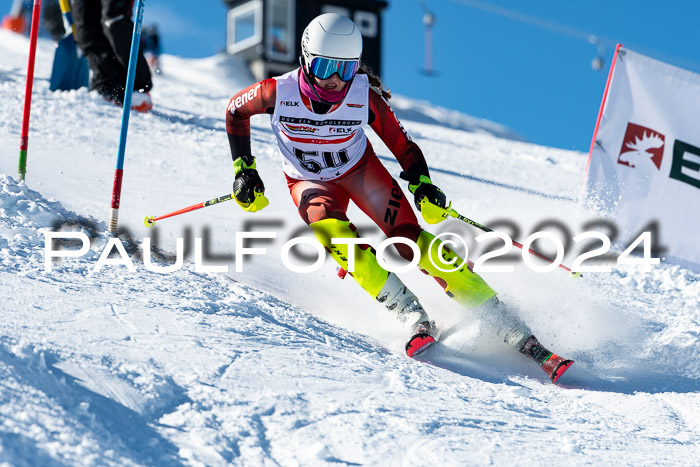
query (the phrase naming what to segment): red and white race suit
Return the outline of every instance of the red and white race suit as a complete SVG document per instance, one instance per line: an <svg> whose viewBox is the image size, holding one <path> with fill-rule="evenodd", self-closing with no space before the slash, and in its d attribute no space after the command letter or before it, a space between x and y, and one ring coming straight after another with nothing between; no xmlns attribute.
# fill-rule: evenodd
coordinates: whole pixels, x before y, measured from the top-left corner
<svg viewBox="0 0 700 467"><path fill-rule="evenodd" d="M379 161L362 127L369 124L398 160L403 170L428 176L428 168L421 150L410 138L399 122L386 100L369 86L367 76L363 74L356 75L344 100L324 114L313 113L309 99L299 91L300 69L279 77L264 80L241 91L230 100L227 113L227 130L233 158L250 154L250 116L266 112L271 115L271 124L277 138L291 194L303 219L308 223L331 217L347 220L345 214L350 199L368 214L387 235L400 235L416 240L420 229L409 199L404 196L398 184ZM316 192L317 196L304 196Z"/></svg>

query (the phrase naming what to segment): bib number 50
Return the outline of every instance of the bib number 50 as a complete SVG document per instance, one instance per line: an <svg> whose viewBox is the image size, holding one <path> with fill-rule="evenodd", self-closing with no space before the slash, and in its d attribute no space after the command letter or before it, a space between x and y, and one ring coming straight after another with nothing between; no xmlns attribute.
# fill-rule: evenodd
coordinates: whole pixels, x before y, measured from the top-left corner
<svg viewBox="0 0 700 467"><path fill-rule="evenodd" d="M319 174L323 169L330 168L337 168L349 162L349 156L347 150L342 150L338 152L322 151L304 151L294 147L294 153L303 168L312 173Z"/></svg>

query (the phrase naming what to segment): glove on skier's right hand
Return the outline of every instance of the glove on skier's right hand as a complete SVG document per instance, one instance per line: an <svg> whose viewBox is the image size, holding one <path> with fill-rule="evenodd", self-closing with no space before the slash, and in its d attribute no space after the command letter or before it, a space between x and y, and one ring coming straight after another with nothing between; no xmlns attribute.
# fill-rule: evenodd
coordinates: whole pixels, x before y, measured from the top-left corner
<svg viewBox="0 0 700 467"><path fill-rule="evenodd" d="M235 179L233 185L233 194L237 201L241 203L252 203L255 199L255 192L264 193L264 185L256 169L256 163L254 157L250 156L238 157L234 162Z"/></svg>
<svg viewBox="0 0 700 467"><path fill-rule="evenodd" d="M233 183L233 195L238 203L244 210L254 212L263 209L268 203L267 199L263 196L265 189L263 182L256 169L256 163L254 157L250 156L244 156L237 158L234 162L235 179Z"/></svg>

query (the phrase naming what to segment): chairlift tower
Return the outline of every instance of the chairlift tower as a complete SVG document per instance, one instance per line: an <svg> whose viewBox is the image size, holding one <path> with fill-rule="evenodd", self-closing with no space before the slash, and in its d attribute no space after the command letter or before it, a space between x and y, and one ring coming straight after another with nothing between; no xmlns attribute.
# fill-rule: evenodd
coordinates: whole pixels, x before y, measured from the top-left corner
<svg viewBox="0 0 700 467"><path fill-rule="evenodd" d="M425 57L424 64L424 68L419 71L429 76L434 76L435 74L433 67L433 27L435 23L435 16L427 7L425 0L418 0L423 13L423 17L422 19L424 27L424 53Z"/></svg>
<svg viewBox="0 0 700 467"><path fill-rule="evenodd" d="M424 72L429 75L433 75L433 26L435 22L435 17L433 13L426 11L423 17L423 21L425 28L425 68Z"/></svg>

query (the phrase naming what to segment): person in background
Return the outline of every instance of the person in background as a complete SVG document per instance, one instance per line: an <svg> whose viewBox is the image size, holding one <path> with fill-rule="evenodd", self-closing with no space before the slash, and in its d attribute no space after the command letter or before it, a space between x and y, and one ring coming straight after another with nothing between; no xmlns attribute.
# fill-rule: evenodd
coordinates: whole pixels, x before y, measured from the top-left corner
<svg viewBox="0 0 700 467"><path fill-rule="evenodd" d="M92 72L91 89L95 90L105 98L119 106L123 105L134 25L132 21L133 0L72 0L72 10L76 32L76 42L87 59ZM140 112L149 112L153 106L149 91L153 88L150 70L143 53L139 50L137 62L131 108Z"/></svg>
<svg viewBox="0 0 700 467"><path fill-rule="evenodd" d="M233 196L245 211L256 212L268 204L251 146L250 116L267 112L282 156L282 165L291 195L300 215L320 242L344 270L348 270L350 254L354 256L353 279L373 298L380 302L408 328L406 354L414 357L438 340L440 331L412 291L408 289L397 275L382 268L371 246L364 244L340 244L332 239L355 240L359 235L346 214L351 200L390 237L403 237L417 246L418 268L435 279L449 296L465 307L474 308L492 323L497 336L512 348L534 359L554 382L574 363L549 352L535 337L530 329L496 296L496 292L454 252L440 245L435 236L420 227L410 201L380 161L362 129L369 124L399 161L416 206L428 221L437 219L428 212L445 212L446 196L431 180L428 166L421 150L410 138L389 105L390 94L361 62L362 38L358 26L343 15L327 13L312 20L303 33L301 67L283 75L256 83L234 95L227 106L226 125L235 174ZM396 247L402 257L413 261L414 251L409 245L398 243ZM448 266L454 262L459 268Z"/></svg>
<svg viewBox="0 0 700 467"><path fill-rule="evenodd" d="M33 0L14 0L9 13L3 17L0 27L3 29L10 30L20 34L29 34L28 30L33 9ZM46 0L42 3L41 12L41 18L39 34L40 36L47 32L52 39L57 41L61 39L65 33L60 7L57 0Z"/></svg>
<svg viewBox="0 0 700 467"><path fill-rule="evenodd" d="M159 32L156 24L153 24L142 28L140 46L146 60L152 73L160 74L161 72L159 57L161 53L161 46Z"/></svg>
<svg viewBox="0 0 700 467"><path fill-rule="evenodd" d="M24 16L25 10L25 6L28 2L31 13L31 3L26 0L14 0L9 13L2 18L1 28L13 31L19 34L24 34L27 27L27 21Z"/></svg>

